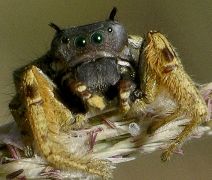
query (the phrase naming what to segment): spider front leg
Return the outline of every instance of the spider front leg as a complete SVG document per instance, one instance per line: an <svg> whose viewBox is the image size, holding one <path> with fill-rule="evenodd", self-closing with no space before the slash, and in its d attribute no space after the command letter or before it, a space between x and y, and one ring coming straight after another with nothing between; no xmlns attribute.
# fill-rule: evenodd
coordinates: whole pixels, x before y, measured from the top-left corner
<svg viewBox="0 0 212 180"><path fill-rule="evenodd" d="M173 47L170 43L165 36L158 32L150 31L147 36L147 42L148 44L145 49L145 61L155 74L156 75L158 84L160 89L165 89L172 99L176 104L176 108L173 112L173 114L162 121L154 125L153 129L156 129L162 126L175 119L178 115L184 116L191 120L185 126L184 128L175 138L165 150L160 158L164 161L168 160L175 150L176 151L177 147L180 146L199 124L205 120L207 116L207 107L200 93L191 79L185 71L181 62L181 61Z"/></svg>
<svg viewBox="0 0 212 180"><path fill-rule="evenodd" d="M89 173L100 176L106 179L111 176L109 165L107 162L92 158L88 152L84 152L80 153L73 151L72 152L71 143L69 147L63 140L64 135L73 128L73 121L74 117L72 113L61 101L57 88L48 77L44 74L35 66L32 66L25 69L20 78L21 79L17 88L17 90L21 98L23 104L25 108L25 117L22 119L29 125L30 129L27 131L31 131L34 142L35 148L37 153L43 157L52 166L57 169L67 170L71 170L75 169L80 170L86 173Z"/></svg>

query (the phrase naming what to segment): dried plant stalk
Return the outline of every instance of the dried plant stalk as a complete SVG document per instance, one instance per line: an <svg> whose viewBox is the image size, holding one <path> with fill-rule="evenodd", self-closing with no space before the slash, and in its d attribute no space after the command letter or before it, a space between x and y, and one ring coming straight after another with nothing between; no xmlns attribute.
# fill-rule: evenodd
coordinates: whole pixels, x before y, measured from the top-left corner
<svg viewBox="0 0 212 180"><path fill-rule="evenodd" d="M189 120L182 116L177 118L169 123L160 128L150 135L146 133L149 124L155 121L165 118L168 114L170 109L176 106L175 102L167 98L166 94L161 94L156 100L156 101L147 107L146 110L135 117L124 118L119 112L116 106L114 106L115 102L111 104L111 106L99 114L99 112L94 110L89 112L86 117L87 124L83 124L83 128L76 127L69 125L73 128L68 128L67 124L61 133L58 134L53 141L60 142L66 150L78 157L89 155L89 158L94 159L103 160L108 162L108 168L112 170L119 163L134 160L137 156L138 153L149 153L166 148L169 143L180 133ZM0 141L2 145L0 172L0 177L15 177L31 179L52 178L58 179L75 178L87 179L92 178L99 178L99 176L94 174L91 172L84 173L78 169L73 169L73 171L67 171L57 170L49 166L48 162L39 152L39 148L34 147L35 155L30 158L25 158L18 154L18 149L22 151L24 149L24 145L20 137L20 133L15 123L13 123L1 127L0 134ZM37 69L34 69L42 82L42 86L38 85L37 89L42 88L51 95L54 91L55 102L60 103L60 99L58 94L56 94L56 87L42 72ZM212 119L212 83L210 83L199 87L208 107L208 119ZM204 134L212 134L211 126L212 122L208 120L194 131L191 137L200 137ZM141 146L136 145L136 141L143 142ZM46 96L43 103L49 103ZM12 155L12 158L8 156L8 149ZM7 149L3 149L3 145L6 145ZM63 118L60 122L65 122ZM179 148L178 153L182 152Z"/></svg>

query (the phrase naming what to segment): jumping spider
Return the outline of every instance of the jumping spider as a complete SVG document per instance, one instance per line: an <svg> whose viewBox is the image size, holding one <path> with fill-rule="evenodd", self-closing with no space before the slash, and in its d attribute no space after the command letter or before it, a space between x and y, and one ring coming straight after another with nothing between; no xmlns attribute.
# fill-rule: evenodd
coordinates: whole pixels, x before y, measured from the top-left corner
<svg viewBox="0 0 212 180"><path fill-rule="evenodd" d="M114 8L111 13L108 20L74 28L62 29L52 23L49 25L56 30L56 34L52 42L50 51L45 55L39 59L24 67L15 71L14 78L17 94L10 104L10 109L15 119L19 125L26 145L32 145L33 139L37 150L54 167L67 170L74 168L102 176L107 179L110 175L107 164L99 160L80 158L66 149L57 137L59 134L64 133L66 128L76 128L75 124L79 124L78 128L83 128L86 118L86 114L95 109L100 112L104 110L113 99L118 99L115 106L119 106L120 112L124 116L133 116L145 109L147 104L151 104L160 93L165 91L169 97L178 104L171 114L161 121L156 121L149 126L147 133L154 133L157 129L180 116L185 116L190 118L190 123L186 124L184 129L172 142L162 155L162 160L166 161L179 145L180 146L198 124L205 120L207 113L207 108L204 101L193 82L184 70L180 60L174 49L165 36L158 32L150 31L145 38L146 44L143 43L143 39L138 36L128 36L124 28L121 24L114 20L116 9ZM63 98L57 98L56 91ZM141 142L137 142L138 146Z"/></svg>

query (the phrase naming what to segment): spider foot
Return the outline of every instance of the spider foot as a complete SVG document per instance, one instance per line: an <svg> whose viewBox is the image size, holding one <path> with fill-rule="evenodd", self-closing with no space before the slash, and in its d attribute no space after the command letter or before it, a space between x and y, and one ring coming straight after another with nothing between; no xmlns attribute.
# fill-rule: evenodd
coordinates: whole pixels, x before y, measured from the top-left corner
<svg viewBox="0 0 212 180"><path fill-rule="evenodd" d="M164 162L168 161L169 160L170 160L171 155L176 151L177 145L178 144L174 143L172 144L166 149L165 150L161 155L161 160Z"/></svg>
<svg viewBox="0 0 212 180"><path fill-rule="evenodd" d="M168 161L169 159L170 161L170 158L172 154L173 153L169 150L165 150L161 155L161 160L164 162Z"/></svg>

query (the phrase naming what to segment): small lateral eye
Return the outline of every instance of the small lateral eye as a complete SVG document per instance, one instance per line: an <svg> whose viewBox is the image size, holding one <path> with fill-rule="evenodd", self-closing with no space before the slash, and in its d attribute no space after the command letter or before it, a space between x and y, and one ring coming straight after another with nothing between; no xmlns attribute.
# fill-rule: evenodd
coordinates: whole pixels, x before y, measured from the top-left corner
<svg viewBox="0 0 212 180"><path fill-rule="evenodd" d="M83 36L80 36L76 37L76 38L74 43L77 48L82 48L86 46L87 42L86 43L86 38Z"/></svg>
<svg viewBox="0 0 212 180"><path fill-rule="evenodd" d="M92 34L91 38L92 42L96 43L94 44L98 44L102 43L103 39L103 37L102 33L98 32L96 32Z"/></svg>
<svg viewBox="0 0 212 180"><path fill-rule="evenodd" d="M61 43L68 44L70 41L71 40L67 37L63 37L61 41L63 42Z"/></svg>
<svg viewBox="0 0 212 180"><path fill-rule="evenodd" d="M109 33L110 33L114 30L110 27L107 29Z"/></svg>

